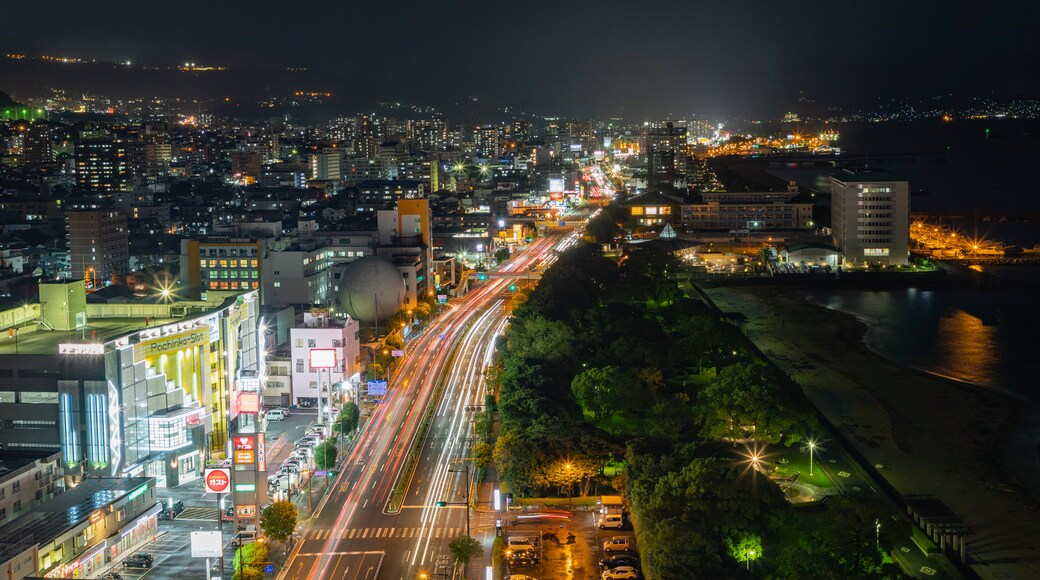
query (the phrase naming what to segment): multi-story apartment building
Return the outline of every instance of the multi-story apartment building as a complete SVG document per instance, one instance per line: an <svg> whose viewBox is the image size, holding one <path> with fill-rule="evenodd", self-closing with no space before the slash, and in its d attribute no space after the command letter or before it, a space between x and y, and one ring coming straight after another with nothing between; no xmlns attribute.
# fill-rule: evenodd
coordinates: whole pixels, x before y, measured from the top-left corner
<svg viewBox="0 0 1040 580"><path fill-rule="evenodd" d="M266 241L260 240L224 237L211 237L203 240L182 240L181 244L180 279L181 285L187 297L205 300L209 292L232 292L262 289L261 262L267 254Z"/></svg>
<svg viewBox="0 0 1040 580"><path fill-rule="evenodd" d="M49 500L64 491L65 485L60 453L16 453L6 450L0 457L0 526L29 510ZM25 420L12 419L4 421L4 428L25 428Z"/></svg>
<svg viewBox="0 0 1040 580"><path fill-rule="evenodd" d="M806 229L812 227L812 203L790 203L799 194L795 187L785 192L713 192L701 194L704 203L682 205L681 210L682 223L688 228L695 230L716 230L745 229L761 231L765 230Z"/></svg>
<svg viewBox="0 0 1040 580"><path fill-rule="evenodd" d="M114 274L125 275L129 267L129 232L126 214L122 210L114 209L70 211L66 213L67 241L71 267L71 277L77 279L85 279L90 286L97 287L107 280L111 280Z"/></svg>
<svg viewBox="0 0 1040 580"><path fill-rule="evenodd" d="M80 191L95 192L130 191L133 187L133 178L135 170L132 163L133 155L130 143L117 139L91 136L87 138L81 138L75 147L75 162L76 184Z"/></svg>
<svg viewBox="0 0 1040 580"><path fill-rule="evenodd" d="M856 173L844 170L832 177L832 234L846 264L853 266L873 264L890 265L905 265L909 260L909 182L883 171L867 171Z"/></svg>

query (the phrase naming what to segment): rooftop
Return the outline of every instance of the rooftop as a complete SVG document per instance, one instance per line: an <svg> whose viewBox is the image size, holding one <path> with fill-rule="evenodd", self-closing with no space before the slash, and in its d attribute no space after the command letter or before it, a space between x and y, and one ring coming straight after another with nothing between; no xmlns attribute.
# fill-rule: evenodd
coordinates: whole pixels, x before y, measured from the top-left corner
<svg viewBox="0 0 1040 580"><path fill-rule="evenodd" d="M159 319L131 318L106 318L91 320L88 325L76 330L67 331L43 330L18 336L17 340L5 332L0 338L0 355L29 354L37 354L54 355L58 354L58 345L68 343L102 343L145 328L176 322L177 318Z"/></svg>
<svg viewBox="0 0 1040 580"><path fill-rule="evenodd" d="M113 503L120 500L142 486L154 482L153 478L140 477L136 478L87 478L80 482L77 486L38 506L0 528L0 562L10 557L9 551L20 551L26 549L26 542L44 544L50 542L89 518L92 513Z"/></svg>
<svg viewBox="0 0 1040 580"><path fill-rule="evenodd" d="M842 170L832 176L833 178L844 183L866 183L889 182L897 182L906 181L905 179L883 170L867 170L856 172L846 170Z"/></svg>

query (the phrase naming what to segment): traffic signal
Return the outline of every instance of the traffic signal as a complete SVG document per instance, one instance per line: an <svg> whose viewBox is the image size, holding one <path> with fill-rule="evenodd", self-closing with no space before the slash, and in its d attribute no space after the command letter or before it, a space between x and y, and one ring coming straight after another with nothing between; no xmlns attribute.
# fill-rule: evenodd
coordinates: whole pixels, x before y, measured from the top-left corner
<svg viewBox="0 0 1040 580"><path fill-rule="evenodd" d="M508 291L516 292L518 288L516 284L514 283L512 284L510 284L508 288L510 290Z"/></svg>
<svg viewBox="0 0 1040 580"><path fill-rule="evenodd" d="M435 503L436 507L445 507L447 506L447 502L443 501L438 501Z"/></svg>
<svg viewBox="0 0 1040 580"><path fill-rule="evenodd" d="M488 277L486 273L482 273L478 274L478 279L482 281L484 281L488 279Z"/></svg>

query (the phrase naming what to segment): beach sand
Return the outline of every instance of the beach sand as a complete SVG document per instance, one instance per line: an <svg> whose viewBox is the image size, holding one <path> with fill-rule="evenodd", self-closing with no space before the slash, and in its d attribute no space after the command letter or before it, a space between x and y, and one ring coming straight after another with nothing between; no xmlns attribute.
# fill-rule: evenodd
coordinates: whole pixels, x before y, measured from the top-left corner
<svg viewBox="0 0 1040 580"><path fill-rule="evenodd" d="M943 501L971 530L967 543L971 567L981 578L1040 578L1040 506L1025 490L1040 491L1040 458L1037 454L1037 426L1040 422L1035 405L1008 394L948 379L901 366L867 349L862 340L866 327L852 316L807 303L795 290L768 288L713 288L705 291L721 310L741 312L749 318L744 332L764 353L802 385L804 391L831 423L839 428L870 463L886 466L877 472L901 495L928 495Z"/></svg>

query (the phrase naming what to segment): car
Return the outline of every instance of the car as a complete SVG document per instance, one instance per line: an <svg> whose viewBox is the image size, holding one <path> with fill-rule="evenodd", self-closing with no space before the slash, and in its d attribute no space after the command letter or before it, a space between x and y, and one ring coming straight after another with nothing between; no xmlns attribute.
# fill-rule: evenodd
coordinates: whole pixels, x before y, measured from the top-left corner
<svg viewBox="0 0 1040 580"><path fill-rule="evenodd" d="M292 415L290 408L280 407L273 407L268 410L268 412L276 411L281 413L284 417L288 417Z"/></svg>
<svg viewBox="0 0 1040 580"><path fill-rule="evenodd" d="M533 543L529 538L521 536L513 536L508 538L506 547L508 550L527 549L534 549Z"/></svg>
<svg viewBox="0 0 1040 580"><path fill-rule="evenodd" d="M606 514L599 519L599 529L605 529L609 528L616 529L622 529L624 525L623 516L620 514Z"/></svg>
<svg viewBox="0 0 1040 580"><path fill-rule="evenodd" d="M600 561L600 570L608 570L623 566L629 566L638 568L640 564L638 557L632 555L622 554L607 557Z"/></svg>
<svg viewBox="0 0 1040 580"><path fill-rule="evenodd" d="M183 512L185 508L183 501L179 500L173 501L172 508L168 500L160 500L155 503L161 510L158 515L158 519L163 520L171 520L175 518Z"/></svg>
<svg viewBox="0 0 1040 580"><path fill-rule="evenodd" d="M536 578L523 574L513 574L508 577L508 580L537 580Z"/></svg>
<svg viewBox="0 0 1040 580"><path fill-rule="evenodd" d="M630 550L631 546L630 538L623 536L615 536L603 543L603 550L608 553L615 552L625 552Z"/></svg>
<svg viewBox="0 0 1040 580"><path fill-rule="evenodd" d="M301 470L298 464L288 462L283 465L279 473L298 475L300 474Z"/></svg>
<svg viewBox="0 0 1040 580"><path fill-rule="evenodd" d="M123 560L122 567L139 568L151 568L154 562L154 559L152 555L148 553L136 553Z"/></svg>
<svg viewBox="0 0 1040 580"><path fill-rule="evenodd" d="M279 410L275 409L267 412L266 416L267 422L277 421L281 421L286 418L286 414Z"/></svg>
<svg viewBox="0 0 1040 580"><path fill-rule="evenodd" d="M528 548L524 549L506 550L507 560L510 564L520 566L537 564L539 561L539 557L537 551L533 549Z"/></svg>
<svg viewBox="0 0 1040 580"><path fill-rule="evenodd" d="M601 580L630 580L639 578L639 572L636 568L629 566L621 566L613 569L604 571L601 576Z"/></svg>

